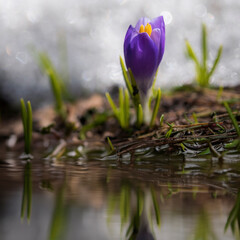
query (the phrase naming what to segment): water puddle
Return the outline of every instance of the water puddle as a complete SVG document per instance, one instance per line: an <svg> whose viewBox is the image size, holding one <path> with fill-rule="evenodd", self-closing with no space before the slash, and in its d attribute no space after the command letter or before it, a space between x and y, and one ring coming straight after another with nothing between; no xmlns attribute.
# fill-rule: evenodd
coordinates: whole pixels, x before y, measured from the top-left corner
<svg viewBox="0 0 240 240"><path fill-rule="evenodd" d="M240 193L238 195L240 166L240 155L234 151L227 156L221 164L217 159L205 157L200 158L185 156L165 156L152 152L139 157L132 163L127 159L120 162L115 159L107 158L97 158L96 153L86 159L79 158L77 161L70 157L59 161L54 161L35 157L33 161L29 162L20 160L19 153L1 153L0 165L0 213L0 225L1 239L8 240L17 239L21 240L64 239L98 240L115 239L201 239L239 239Z"/></svg>

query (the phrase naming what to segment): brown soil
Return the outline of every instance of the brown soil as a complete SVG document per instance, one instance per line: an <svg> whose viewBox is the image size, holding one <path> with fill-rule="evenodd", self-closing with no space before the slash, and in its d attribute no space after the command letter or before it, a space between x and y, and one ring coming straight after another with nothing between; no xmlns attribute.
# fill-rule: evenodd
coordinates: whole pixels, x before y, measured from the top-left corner
<svg viewBox="0 0 240 240"><path fill-rule="evenodd" d="M121 130L117 122L113 117L109 117L106 122L86 132L86 142L105 142L107 136L111 137L115 145L118 146L119 142L124 142L125 139L129 140L145 138L145 140L154 140L157 134L166 133L169 127L166 123L174 124L175 129L179 129L175 126L185 127L197 124L193 116L197 117L198 123L205 125L205 129L213 127L214 119L223 119L222 123L224 128L231 123L224 120L224 116L227 116L225 108L222 103L224 100L233 101L230 105L233 110L238 112L237 117L239 121L240 101L240 86L233 89L224 89L220 97L218 90L210 89L190 89L186 91L176 91L169 94L163 94L159 111L159 116L164 113L164 123L162 127L156 126L153 130L143 126L141 130L131 127L130 131L125 131ZM109 106L104 96L98 95L94 95L90 97L91 98L79 100L73 104L67 106L68 112L68 122L74 123L75 130L66 134L66 125L56 119L53 107L49 106L35 111L33 116L34 122L34 129L33 140L39 141L46 136L40 133L41 129L55 122L55 126L47 134L47 138L63 139L78 144L85 141L78 139L79 131L84 124L88 124L93 121L97 114L105 111ZM16 118L6 119L1 119L0 124L0 142L5 142L10 147L16 147L16 144L9 144L9 137L15 135L20 140L15 143L19 143L23 141L23 130L20 115ZM148 143L155 145L156 141L151 143L151 141ZM204 133L207 134L206 130Z"/></svg>

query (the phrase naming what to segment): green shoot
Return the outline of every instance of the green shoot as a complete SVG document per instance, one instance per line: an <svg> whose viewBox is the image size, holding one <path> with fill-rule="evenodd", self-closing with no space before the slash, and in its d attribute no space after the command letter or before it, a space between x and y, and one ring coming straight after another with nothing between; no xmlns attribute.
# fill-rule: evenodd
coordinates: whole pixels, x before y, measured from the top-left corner
<svg viewBox="0 0 240 240"><path fill-rule="evenodd" d="M240 138L240 129L238 123L231 110L227 102L225 102L223 103L226 109L231 120L238 135Z"/></svg>
<svg viewBox="0 0 240 240"><path fill-rule="evenodd" d="M116 150L115 149L109 137L107 137L107 139L109 146L111 150L112 151Z"/></svg>
<svg viewBox="0 0 240 240"><path fill-rule="evenodd" d="M229 226L231 227L232 232L234 235L238 235L238 237L240 237L239 233L240 229L240 217L239 219L240 213L240 190L237 195L237 197L236 202L231 211L228 217L227 221L225 225L224 231L226 232Z"/></svg>
<svg viewBox="0 0 240 240"><path fill-rule="evenodd" d="M142 124L143 122L143 111L142 106L143 105L139 104L137 114L137 126L139 129Z"/></svg>
<svg viewBox="0 0 240 240"><path fill-rule="evenodd" d="M192 116L194 120L194 123L198 123L198 121L196 113L193 113Z"/></svg>
<svg viewBox="0 0 240 240"><path fill-rule="evenodd" d="M223 86L220 86L217 94L217 100L219 101L221 99L224 88Z"/></svg>
<svg viewBox="0 0 240 240"><path fill-rule="evenodd" d="M22 120L24 132L25 150L24 150L26 154L30 154L31 147L32 131L32 110L30 101L27 102L27 106L26 106L24 101L21 97L20 103L21 101L21 106Z"/></svg>
<svg viewBox="0 0 240 240"><path fill-rule="evenodd" d="M159 205L157 201L157 199L156 192L155 192L153 187L151 187L151 192L153 204L155 213L156 221L157 224L160 229L161 222L160 217L160 212Z"/></svg>
<svg viewBox="0 0 240 240"><path fill-rule="evenodd" d="M67 89L67 87L65 83L56 70L52 62L46 53L39 53L38 55L38 59L39 65L42 70L48 77L55 101L55 108L56 112L62 119L66 119L66 109L63 102L64 102L63 97L70 99L70 96L66 89Z"/></svg>
<svg viewBox="0 0 240 240"><path fill-rule="evenodd" d="M166 134L165 137L168 138L171 136L173 130L174 124L167 123L167 124L170 128Z"/></svg>
<svg viewBox="0 0 240 240"><path fill-rule="evenodd" d="M118 114L119 116L118 109L114 103L114 102L109 93L108 92L105 94L108 101L113 111L113 112L117 119L119 119L119 117Z"/></svg>
<svg viewBox="0 0 240 240"><path fill-rule="evenodd" d="M155 119L156 119L160 104L161 96L161 92L160 87L157 92L157 94L155 104L154 106L152 115L150 123L150 128L153 127L154 123L155 123Z"/></svg>
<svg viewBox="0 0 240 240"><path fill-rule="evenodd" d="M26 213L28 222L30 221L31 213L32 195L32 187L31 170L31 163L28 161L25 166L24 171L24 180L23 191L21 209L21 219L23 219L26 211Z"/></svg>
<svg viewBox="0 0 240 240"><path fill-rule="evenodd" d="M116 106L114 102L109 93L106 93L106 97L112 109L114 114L120 125L123 129L127 129L129 126L130 116L130 112L129 95L127 90L123 91L123 89L121 88L119 88L119 108Z"/></svg>
<svg viewBox="0 0 240 240"><path fill-rule="evenodd" d="M208 55L207 36L207 32L206 25L202 23L202 61L198 60L198 59L188 40L185 41L187 54L190 59L195 63L196 75L196 80L200 87L208 87L209 85L210 79L214 72L218 64L221 57L223 47L221 45L219 48L215 59L212 68L209 69L207 64L208 60Z"/></svg>
<svg viewBox="0 0 240 240"><path fill-rule="evenodd" d="M159 124L161 128L163 125L164 118L164 114L162 114L159 121L161 123Z"/></svg>
<svg viewBox="0 0 240 240"><path fill-rule="evenodd" d="M130 94L132 97L133 89L131 84L126 70L125 67L122 57L120 55L120 63L122 70L122 72L124 77L125 83Z"/></svg>

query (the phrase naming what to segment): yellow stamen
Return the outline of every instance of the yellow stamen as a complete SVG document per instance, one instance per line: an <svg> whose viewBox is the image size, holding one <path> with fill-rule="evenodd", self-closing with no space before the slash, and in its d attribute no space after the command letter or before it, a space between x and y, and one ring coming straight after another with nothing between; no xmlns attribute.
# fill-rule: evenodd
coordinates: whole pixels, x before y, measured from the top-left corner
<svg viewBox="0 0 240 240"><path fill-rule="evenodd" d="M140 27L139 33L143 33L144 31L144 26L142 24Z"/></svg>
<svg viewBox="0 0 240 240"><path fill-rule="evenodd" d="M151 36L152 30L152 28L150 24L148 22L147 25L145 27L145 32L148 33L149 36Z"/></svg>
<svg viewBox="0 0 240 240"><path fill-rule="evenodd" d="M143 25L140 26L139 33L141 33L145 32L150 36L151 36L152 30L152 28L150 24L148 22L146 26L145 27L145 29Z"/></svg>

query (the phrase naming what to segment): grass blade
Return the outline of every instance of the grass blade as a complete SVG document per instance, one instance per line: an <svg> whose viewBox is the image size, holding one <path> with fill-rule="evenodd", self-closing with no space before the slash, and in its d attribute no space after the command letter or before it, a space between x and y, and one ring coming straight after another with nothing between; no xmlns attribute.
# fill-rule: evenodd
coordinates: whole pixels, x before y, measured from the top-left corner
<svg viewBox="0 0 240 240"><path fill-rule="evenodd" d="M163 126L164 116L164 114L162 114L160 118L160 124L159 124L161 128Z"/></svg>
<svg viewBox="0 0 240 240"><path fill-rule="evenodd" d="M109 137L107 137L107 140L111 150L112 151L116 150L115 149Z"/></svg>
<svg viewBox="0 0 240 240"><path fill-rule="evenodd" d="M21 105L21 110L22 120L24 133L25 149L25 153L27 153L28 138L27 121L27 111L25 103L23 99L21 97L20 101Z"/></svg>
<svg viewBox="0 0 240 240"><path fill-rule="evenodd" d="M142 105L140 104L138 105L137 116L137 126L139 129L142 124L143 122L143 112Z"/></svg>
<svg viewBox="0 0 240 240"><path fill-rule="evenodd" d="M161 97L161 92L160 87L158 90L156 99L153 111L152 116L150 123L150 128L153 127L157 114L159 109Z"/></svg>
<svg viewBox="0 0 240 240"><path fill-rule="evenodd" d="M214 72L218 64L222 54L223 46L221 45L218 50L218 52L212 68L210 72L208 74L208 78L210 78Z"/></svg>
<svg viewBox="0 0 240 240"><path fill-rule="evenodd" d="M185 40L186 48L188 56L194 61L198 69L200 69L200 64L197 58L195 53L192 48L188 40Z"/></svg>
<svg viewBox="0 0 240 240"><path fill-rule="evenodd" d="M153 188L151 188L151 192L153 204L155 213L156 221L159 228L161 224L160 217L160 211L159 206L157 200L156 194Z"/></svg>
<svg viewBox="0 0 240 240"><path fill-rule="evenodd" d="M125 128L125 121L124 106L124 102L123 89L121 88L119 88L119 114L120 124L122 128Z"/></svg>
<svg viewBox="0 0 240 240"><path fill-rule="evenodd" d="M27 104L27 137L28 141L27 144L28 142L27 148L27 152L25 153L29 154L30 152L31 147L32 133L32 110L30 101L28 101Z"/></svg>
<svg viewBox="0 0 240 240"><path fill-rule="evenodd" d="M129 121L130 117L129 110L130 112L129 107L130 107L129 100L129 94L127 89L125 89L124 92L125 93L124 96L124 109L125 123L125 127L128 128L129 126Z"/></svg>
<svg viewBox="0 0 240 240"><path fill-rule="evenodd" d="M123 75L124 77L125 83L126 85L130 95L132 96L133 90L130 82L128 76L127 71L126 71L124 63L122 58L120 55L120 63L122 70Z"/></svg>
<svg viewBox="0 0 240 240"><path fill-rule="evenodd" d="M204 70L206 73L207 67L207 59L208 55L207 42L207 32L206 25L204 24L202 24L202 47L203 65Z"/></svg>
<svg viewBox="0 0 240 240"><path fill-rule="evenodd" d="M232 111L229 106L227 102L225 102L223 103L226 109L231 120L238 135L240 138L240 129L237 121L232 112Z"/></svg>
<svg viewBox="0 0 240 240"><path fill-rule="evenodd" d="M114 103L109 93L107 92L105 95L109 103L109 104L111 107L116 118L119 120L119 111L115 104Z"/></svg>

